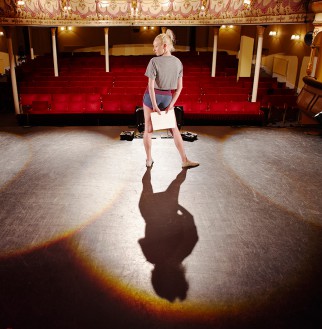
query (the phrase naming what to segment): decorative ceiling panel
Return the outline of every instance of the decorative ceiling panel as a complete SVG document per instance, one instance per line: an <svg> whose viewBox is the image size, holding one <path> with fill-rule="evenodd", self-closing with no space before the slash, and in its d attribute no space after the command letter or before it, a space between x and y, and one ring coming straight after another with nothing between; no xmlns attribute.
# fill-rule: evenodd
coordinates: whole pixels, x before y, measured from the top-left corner
<svg viewBox="0 0 322 329"><path fill-rule="evenodd" d="M286 23L301 23L313 20L313 13L307 13L307 2L298 0L253 0L247 5L244 0L23 0L0 0L0 25L39 25L46 26L69 25L91 26L136 25L209 25L232 24L263 24Z"/></svg>

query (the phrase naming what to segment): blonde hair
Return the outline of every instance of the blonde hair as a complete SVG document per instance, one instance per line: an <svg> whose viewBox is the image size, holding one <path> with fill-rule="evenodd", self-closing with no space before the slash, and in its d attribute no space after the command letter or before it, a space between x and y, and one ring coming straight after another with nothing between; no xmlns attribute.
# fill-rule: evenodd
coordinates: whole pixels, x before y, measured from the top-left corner
<svg viewBox="0 0 322 329"><path fill-rule="evenodd" d="M171 52L175 51L174 45L175 43L175 36L172 30L168 29L167 29L165 33L162 33L157 36L156 36L155 40L158 40L161 44L165 44L169 47L169 51Z"/></svg>

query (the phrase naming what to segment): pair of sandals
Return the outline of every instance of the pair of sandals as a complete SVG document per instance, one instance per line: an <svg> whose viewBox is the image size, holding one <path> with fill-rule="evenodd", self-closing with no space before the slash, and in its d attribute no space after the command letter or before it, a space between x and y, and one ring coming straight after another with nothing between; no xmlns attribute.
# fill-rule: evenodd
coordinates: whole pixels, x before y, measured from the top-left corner
<svg viewBox="0 0 322 329"><path fill-rule="evenodd" d="M199 163L191 161L187 159L186 161L182 163L182 168L191 168L199 166ZM152 168L152 167L154 163L155 162L151 159L152 160L146 160L146 167L148 168Z"/></svg>

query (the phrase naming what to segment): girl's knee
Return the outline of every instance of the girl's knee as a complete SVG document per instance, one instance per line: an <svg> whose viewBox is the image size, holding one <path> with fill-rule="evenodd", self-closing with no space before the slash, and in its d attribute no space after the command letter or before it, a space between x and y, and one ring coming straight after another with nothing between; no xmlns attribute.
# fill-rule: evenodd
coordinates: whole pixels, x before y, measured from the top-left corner
<svg viewBox="0 0 322 329"><path fill-rule="evenodd" d="M151 135L153 131L151 127L152 126L146 125L145 124L145 128L144 133L147 135Z"/></svg>
<svg viewBox="0 0 322 329"><path fill-rule="evenodd" d="M178 134L179 133L180 134L178 127L177 126L173 128L172 127L171 132L173 134Z"/></svg>

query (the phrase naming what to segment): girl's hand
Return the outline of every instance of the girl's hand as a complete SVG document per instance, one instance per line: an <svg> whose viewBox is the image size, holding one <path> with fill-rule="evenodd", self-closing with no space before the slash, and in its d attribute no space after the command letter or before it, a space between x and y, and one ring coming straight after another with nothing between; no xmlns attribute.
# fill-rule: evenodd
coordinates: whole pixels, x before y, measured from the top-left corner
<svg viewBox="0 0 322 329"><path fill-rule="evenodd" d="M157 112L160 116L161 114L161 110L157 107L153 109L153 112Z"/></svg>
<svg viewBox="0 0 322 329"><path fill-rule="evenodd" d="M165 111L167 114L169 110L173 110L175 108L172 106L168 106L165 110Z"/></svg>

